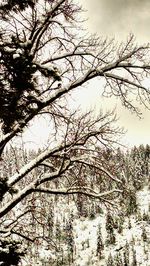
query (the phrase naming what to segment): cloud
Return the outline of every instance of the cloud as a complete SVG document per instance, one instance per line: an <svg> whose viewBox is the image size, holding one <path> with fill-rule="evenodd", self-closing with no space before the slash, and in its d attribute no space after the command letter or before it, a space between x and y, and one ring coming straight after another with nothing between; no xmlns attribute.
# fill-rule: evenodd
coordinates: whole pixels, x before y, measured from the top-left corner
<svg viewBox="0 0 150 266"><path fill-rule="evenodd" d="M150 14L149 12L150 8L150 0L81 0L82 5L83 3L83 8L87 9L87 14L84 15L90 18L86 22L86 26L90 32L94 33L97 32L101 36L115 37L119 41L126 41L127 36L130 32L134 33L136 37L138 42L149 42L149 36ZM130 111L124 109L119 102L117 105L117 112L120 117L119 125L124 127L129 130L124 140L126 143L130 144L130 146L139 144L144 143L144 144L149 143L149 110L142 109L144 119L139 121L139 119L134 115L130 115ZM112 98L103 100L101 106L105 110L109 105L109 108L116 106L116 101ZM95 100L95 106L99 109L100 101L98 96L95 92L95 95L92 99ZM100 88L94 83L93 83L92 89L96 90ZM90 94L89 96L89 101L91 102ZM83 96L84 102L86 98Z"/></svg>
<svg viewBox="0 0 150 266"><path fill-rule="evenodd" d="M131 11L132 13L132 18L135 14L135 16L138 16L147 10L150 5L150 1L148 0L110 0L102 0L100 1L96 0L98 6L98 2L101 8L101 12L105 14L111 14L113 20L117 19L119 17L125 18L126 16L131 15Z"/></svg>
<svg viewBox="0 0 150 266"><path fill-rule="evenodd" d="M127 12L125 11L131 9L134 11L132 12L136 12L138 10L144 9L148 7L149 6L150 8L150 1L148 0L113 0L92 0L94 1L87 0L88 6L89 6L94 9L95 6L97 10L98 6L99 8L103 8L102 12L107 12L114 13L115 16L117 16L121 13Z"/></svg>
<svg viewBox="0 0 150 266"><path fill-rule="evenodd" d="M120 40L125 39L130 32L134 33L137 37L138 41L142 40L143 41L149 41L149 31L150 17L149 13L150 7L150 1L148 0L91 0L82 0L84 6L88 11L89 22L89 26L90 30L94 31L94 29L101 35L105 35L113 37Z"/></svg>

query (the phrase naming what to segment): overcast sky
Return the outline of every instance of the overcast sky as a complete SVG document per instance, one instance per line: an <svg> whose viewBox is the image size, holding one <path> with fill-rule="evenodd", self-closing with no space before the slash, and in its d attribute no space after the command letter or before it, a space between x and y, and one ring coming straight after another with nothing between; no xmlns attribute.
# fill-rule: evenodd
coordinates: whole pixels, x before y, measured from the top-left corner
<svg viewBox="0 0 150 266"><path fill-rule="evenodd" d="M96 32L100 35L105 35L110 36L122 41L123 39L125 40L127 36L130 32L134 33L136 36L138 41L143 42L149 41L149 36L150 14L150 0L81 0L82 5L87 11L85 15L88 19L87 24L90 31Z"/></svg>
<svg viewBox="0 0 150 266"><path fill-rule="evenodd" d="M80 2L85 10L88 11L83 15L88 19L85 24L85 25L89 32L96 33L100 36L114 37L118 41L125 41L130 33L134 33L137 42L146 43L150 41L150 0L81 0ZM150 144L150 111L143 110L143 115L144 119L140 120L134 115L131 115L129 111L121 107L119 103L117 103L118 109L118 114L120 118L120 124L124 126L128 131L126 138L126 144L132 145L145 144L147 143ZM93 89L93 95L95 95L95 104L93 98L92 105L101 105L101 103L97 101L99 94L97 87ZM115 100L105 101L106 107L112 105L116 105ZM85 104L92 100L90 95L87 100Z"/></svg>

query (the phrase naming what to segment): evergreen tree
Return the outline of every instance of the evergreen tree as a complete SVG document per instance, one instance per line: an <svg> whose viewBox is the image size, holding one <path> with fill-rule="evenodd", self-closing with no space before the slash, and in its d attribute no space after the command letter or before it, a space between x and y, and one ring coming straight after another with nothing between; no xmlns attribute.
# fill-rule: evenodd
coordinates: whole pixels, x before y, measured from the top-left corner
<svg viewBox="0 0 150 266"><path fill-rule="evenodd" d="M69 266L72 262L73 264L74 256L73 258L74 252L74 243L73 228L72 219L70 216L68 223L67 221L66 230L66 241L68 248L68 258Z"/></svg>
<svg viewBox="0 0 150 266"><path fill-rule="evenodd" d="M145 227L143 227L142 230L142 235L141 236L143 241L146 242L147 240L147 233Z"/></svg>
<svg viewBox="0 0 150 266"><path fill-rule="evenodd" d="M97 253L96 253L100 260L102 258L102 254L104 249L104 245L102 239L101 228L99 224L98 228L97 237Z"/></svg>
<svg viewBox="0 0 150 266"><path fill-rule="evenodd" d="M116 215L114 221L114 228L117 229L118 233L121 233L123 229L124 217L121 215Z"/></svg>
<svg viewBox="0 0 150 266"><path fill-rule="evenodd" d="M21 259L21 257L25 255L25 252L23 252L19 249L21 249L21 243L17 242L18 241L6 240L0 240L0 265L5 266L18 265Z"/></svg>
<svg viewBox="0 0 150 266"><path fill-rule="evenodd" d="M129 245L126 241L126 243L123 255L123 266L129 266L130 265L129 262Z"/></svg>
<svg viewBox="0 0 150 266"><path fill-rule="evenodd" d="M47 216L47 222L49 233L49 237L52 237L53 233L54 223L54 211L52 206L50 206L48 218Z"/></svg>
<svg viewBox="0 0 150 266"><path fill-rule="evenodd" d="M106 216L106 223L107 239L107 244L114 244L116 240L115 238L114 229L114 221L112 216L110 212L108 212Z"/></svg>
<svg viewBox="0 0 150 266"><path fill-rule="evenodd" d="M119 252L116 256L115 254L114 261L114 265L117 266L121 266L123 264L121 255Z"/></svg>
<svg viewBox="0 0 150 266"><path fill-rule="evenodd" d="M57 246L60 251L61 241L61 229L59 221L57 221L55 227L56 227L55 230L56 243L59 244Z"/></svg>
<svg viewBox="0 0 150 266"><path fill-rule="evenodd" d="M126 212L127 216L134 214L137 212L137 208L136 195L136 191L134 190L129 189L126 201Z"/></svg>
<svg viewBox="0 0 150 266"><path fill-rule="evenodd" d="M91 205L90 208L89 218L92 219L94 219L96 214L95 206L93 202L89 205Z"/></svg>
<svg viewBox="0 0 150 266"><path fill-rule="evenodd" d="M16 0L9 0L5 1L4 3L2 3L0 7L1 15L5 16L9 13L7 12L13 11L17 12L25 10L29 5L32 8L34 8L35 2L37 2L37 0L20 0L22 1Z"/></svg>
<svg viewBox="0 0 150 266"><path fill-rule="evenodd" d="M133 245L132 246L132 266L137 266L136 252Z"/></svg>
<svg viewBox="0 0 150 266"><path fill-rule="evenodd" d="M143 215L142 220L145 221L149 222L150 220L149 213L144 212Z"/></svg>
<svg viewBox="0 0 150 266"><path fill-rule="evenodd" d="M115 266L113 257L112 257L111 253L110 253L107 260L107 266Z"/></svg>

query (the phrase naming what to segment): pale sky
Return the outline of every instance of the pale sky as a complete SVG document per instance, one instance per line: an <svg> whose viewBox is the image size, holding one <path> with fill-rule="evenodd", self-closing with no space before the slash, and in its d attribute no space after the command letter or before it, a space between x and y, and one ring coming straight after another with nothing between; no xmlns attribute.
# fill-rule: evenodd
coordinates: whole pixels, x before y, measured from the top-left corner
<svg viewBox="0 0 150 266"><path fill-rule="evenodd" d="M126 39L127 35L131 32L135 34L139 42L149 42L149 35L150 13L150 0L80 0L83 7L87 12L85 13L85 17L88 18L87 25L89 31L93 32L97 32L99 35L111 37L115 37L116 39L121 41Z"/></svg>
<svg viewBox="0 0 150 266"><path fill-rule="evenodd" d="M89 19L85 22L85 26L89 32L94 33L98 33L96 35L110 38L114 37L118 42L125 41L130 33L134 33L137 42L142 43L146 43L150 41L149 35L150 35L149 27L150 27L150 0L81 0L80 2L86 11L84 16ZM120 120L119 124L129 131L123 141L131 146L135 145L144 144L150 144L150 111L143 109L143 119L139 120L135 115L131 115L129 111L122 107L119 102L113 99L102 100L103 103L101 103L101 98L98 102L99 93L100 94L98 86L97 87L95 82L95 87L92 86L93 93L89 92L89 98L87 94L87 96L84 104L90 104L92 94L96 96L94 100L92 96L92 105L97 107L102 106L107 109L108 106L116 106L117 104L117 109Z"/></svg>

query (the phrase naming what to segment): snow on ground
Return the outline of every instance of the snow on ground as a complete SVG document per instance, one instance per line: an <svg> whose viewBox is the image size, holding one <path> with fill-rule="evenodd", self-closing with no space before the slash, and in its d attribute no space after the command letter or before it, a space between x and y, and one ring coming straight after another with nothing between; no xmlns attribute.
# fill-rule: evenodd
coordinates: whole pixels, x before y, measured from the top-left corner
<svg viewBox="0 0 150 266"><path fill-rule="evenodd" d="M150 189L149 191L148 186L145 186L144 189L138 192L137 193L137 202L140 209L141 213L146 213L150 212Z"/></svg>
<svg viewBox="0 0 150 266"><path fill-rule="evenodd" d="M130 222L131 228L129 228L129 218L126 217L123 226L123 232L120 234L116 232L116 241L115 245L105 246L104 253L104 259L99 262L96 256L97 238L97 233L98 225L100 225L102 234L103 240L106 240L106 235L107 235L105 227L105 215L100 215L95 218L96 219L90 220L88 218L76 219L74 222L75 251L75 255L74 257L75 261L73 265L76 266L97 266L97 265L101 266L105 266L109 254L111 253L113 256L117 254L117 250L121 247L125 247L126 243L129 243L130 251L130 263L132 263L132 253L131 246L133 242L134 248L136 254L137 262L137 266L150 266L150 222L148 223L144 221L137 221L136 217L133 214L130 218ZM137 201L141 214L149 213L150 199L150 192L146 186L143 190L137 193ZM147 235L148 240L145 244L142 239L142 229L145 228Z"/></svg>
<svg viewBox="0 0 150 266"><path fill-rule="evenodd" d="M88 263L93 263L97 262L96 259L97 236L97 229L99 224L102 224L102 220L104 225L105 223L105 218L103 217L98 217L95 219L91 220L87 219L75 220L74 223L74 227L75 247L75 251L76 249L75 256L75 266L80 266L91 265Z"/></svg>
<svg viewBox="0 0 150 266"><path fill-rule="evenodd" d="M132 265L133 256L133 252L135 252L137 261L137 266L150 266L150 220L138 219L137 215L133 215L124 218L123 229L121 233L118 233L117 229L114 229L116 240L115 244L111 245L106 245L107 236L106 227L105 229L106 221L106 210L102 213L96 215L94 219L86 218L82 217L78 218L75 203L70 201L67 205L63 200L55 205L54 212L55 213L54 220L61 224L61 229L63 230L64 221L67 221L72 212L74 218L73 221L74 250L73 256L74 260L73 264L68 265L71 266L106 266L108 257L111 252L112 258L120 253L117 251L121 248L120 255L121 253L122 259L126 248L127 242L129 247L129 262L130 262L128 266ZM139 210L142 216L144 214L150 215L150 192L146 186L145 188L137 193L138 212ZM56 261L56 256L60 256L56 253L53 253L44 246L41 248L40 255L41 259L46 263L45 265L52 266L49 263L50 260ZM97 247L98 227L102 228L101 229L102 239L104 245L104 249L101 260L98 259L97 252ZM64 244L62 244L64 255L67 254L67 246ZM145 229L147 241L144 241L142 234ZM42 265L44 264L38 264L38 265Z"/></svg>

